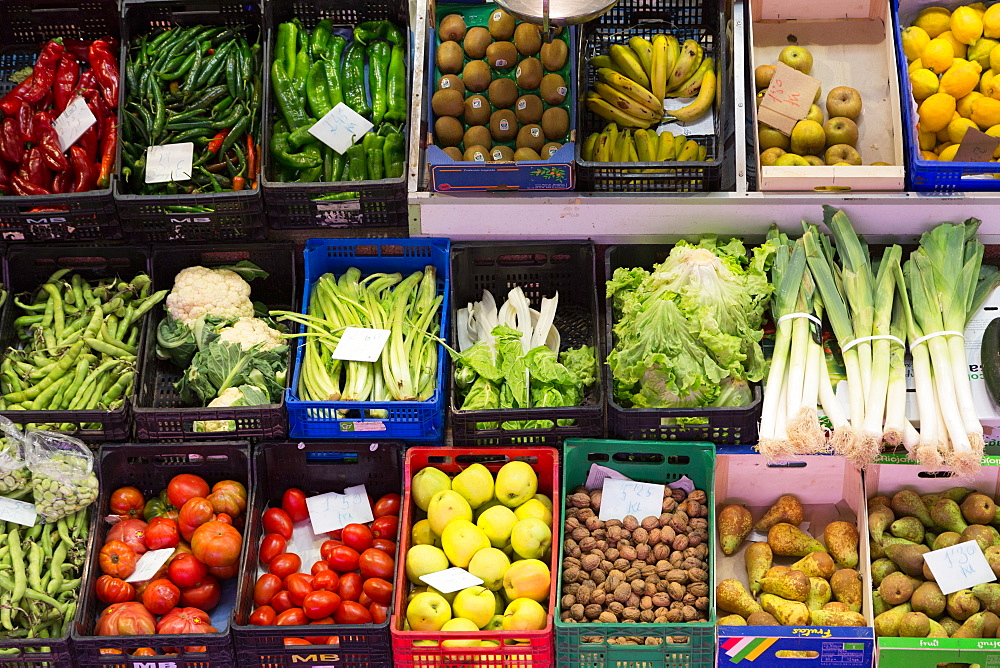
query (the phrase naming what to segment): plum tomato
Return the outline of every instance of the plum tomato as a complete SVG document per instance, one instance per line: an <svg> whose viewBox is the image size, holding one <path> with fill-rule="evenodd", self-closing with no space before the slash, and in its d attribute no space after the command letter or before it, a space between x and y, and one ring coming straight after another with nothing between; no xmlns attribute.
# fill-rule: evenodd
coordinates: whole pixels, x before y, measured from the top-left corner
<svg viewBox="0 0 1000 668"><path fill-rule="evenodd" d="M261 564L267 566L273 558L285 552L287 548L287 541L284 536L277 533L269 533L262 539L259 551L259 559Z"/></svg>
<svg viewBox="0 0 1000 668"><path fill-rule="evenodd" d="M288 591L282 590L272 598L269 604L278 614L294 607L292 603Z"/></svg>
<svg viewBox="0 0 1000 668"><path fill-rule="evenodd" d="M372 531L364 524L353 523L343 527L342 540L345 545L360 553L372 546L373 538Z"/></svg>
<svg viewBox="0 0 1000 668"><path fill-rule="evenodd" d="M275 625L293 625L295 626L307 624L308 619L302 609L303 608L293 607L278 614L274 622Z"/></svg>
<svg viewBox="0 0 1000 668"><path fill-rule="evenodd" d="M369 611L372 617L372 621L377 624L380 624L386 621L388 617L389 606L386 604L377 602L373 602L369 608Z"/></svg>
<svg viewBox="0 0 1000 668"><path fill-rule="evenodd" d="M287 576L284 580L284 587L288 592L293 605L301 608L304 597L313 591L313 576L300 573L294 573Z"/></svg>
<svg viewBox="0 0 1000 668"><path fill-rule="evenodd" d="M280 508L270 508L263 513L262 524L265 532L270 533L277 533L283 536L287 540L292 539L293 524L292 520L288 513Z"/></svg>
<svg viewBox="0 0 1000 668"><path fill-rule="evenodd" d="M386 579L374 577L364 581L363 586L363 591L375 602L387 604L391 602L393 591L393 586L391 582Z"/></svg>
<svg viewBox="0 0 1000 668"><path fill-rule="evenodd" d="M358 566L362 577L366 579L373 577L386 579L391 581L395 568L394 558L382 551L371 548L364 551L359 557Z"/></svg>
<svg viewBox="0 0 1000 668"><path fill-rule="evenodd" d="M343 601L358 601L362 592L362 577L356 572L342 574L338 589L338 593Z"/></svg>
<svg viewBox="0 0 1000 668"><path fill-rule="evenodd" d="M318 573L314 576L313 584L314 590L324 590L336 592L339 588L340 577L334 570L326 570Z"/></svg>
<svg viewBox="0 0 1000 668"><path fill-rule="evenodd" d="M325 559L330 565L331 569L340 573L347 573L358 569L360 554L352 548L344 545L334 547L328 551L328 555L323 555Z"/></svg>
<svg viewBox="0 0 1000 668"><path fill-rule="evenodd" d="M394 493L385 495L376 502L373 507L373 518L378 518L389 515L399 515L401 504L401 498L399 494Z"/></svg>
<svg viewBox="0 0 1000 668"><path fill-rule="evenodd" d="M354 601L348 600L343 600L334 614L335 621L339 624L361 624L372 623L372 617L368 609Z"/></svg>
<svg viewBox="0 0 1000 668"><path fill-rule="evenodd" d="M319 572L331 570L330 565L325 561L321 560L314 563L311 568L311 575L317 575Z"/></svg>
<svg viewBox="0 0 1000 668"><path fill-rule="evenodd" d="M302 607L306 616L313 620L319 619L333 615L341 603L341 600L338 594L323 590L310 592L305 598Z"/></svg>
<svg viewBox="0 0 1000 668"><path fill-rule="evenodd" d="M275 575L270 573L265 573L258 578L254 588L254 603L257 607L268 605L277 593L278 594L283 588L283 584L282 579Z"/></svg>
<svg viewBox="0 0 1000 668"><path fill-rule="evenodd" d="M282 497L281 508L289 515L293 522L299 522L308 519L309 515L305 494L300 490L296 488L289 488L284 493Z"/></svg>
<svg viewBox="0 0 1000 668"><path fill-rule="evenodd" d="M274 574L283 579L289 575L299 572L301 565L301 558L296 553L285 553L273 558L269 564L269 571Z"/></svg>
<svg viewBox="0 0 1000 668"><path fill-rule="evenodd" d="M396 548L396 544L394 541L380 538L374 540L371 547L384 552L391 557L395 557Z"/></svg>
<svg viewBox="0 0 1000 668"><path fill-rule="evenodd" d="M371 527L372 534L376 538L381 538L394 541L396 540L399 526L399 518L395 515L385 515L374 520Z"/></svg>
<svg viewBox="0 0 1000 668"><path fill-rule="evenodd" d="M251 614L249 618L249 623L252 625L272 625L276 616L275 610L270 605L264 605L256 608Z"/></svg>

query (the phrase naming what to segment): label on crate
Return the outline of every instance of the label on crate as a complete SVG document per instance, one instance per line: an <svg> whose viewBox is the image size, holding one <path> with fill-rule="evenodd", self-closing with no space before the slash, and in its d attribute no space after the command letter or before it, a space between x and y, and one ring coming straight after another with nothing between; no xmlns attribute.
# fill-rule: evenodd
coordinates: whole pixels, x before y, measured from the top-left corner
<svg viewBox="0 0 1000 668"><path fill-rule="evenodd" d="M365 485L358 485L344 490L343 494L332 492L307 498L306 502L313 531L317 535L342 528L351 523L358 523L363 524L375 520L372 511L366 490Z"/></svg>
<svg viewBox="0 0 1000 668"><path fill-rule="evenodd" d="M345 432L364 432L387 431L387 428L384 422L379 420L368 420L364 421L345 421L340 423L340 431Z"/></svg>
<svg viewBox="0 0 1000 668"><path fill-rule="evenodd" d="M163 549L148 551L141 555L132 574L126 578L125 582L134 583L139 583L146 582L152 579L160 569L170 558L175 552L175 548L167 548Z"/></svg>
<svg viewBox="0 0 1000 668"><path fill-rule="evenodd" d="M58 138L60 151L66 152L97 120L82 96L75 96L59 116L53 123L53 127L56 131Z"/></svg>
<svg viewBox="0 0 1000 668"><path fill-rule="evenodd" d="M0 521L11 522L25 526L32 527L36 523L37 515L34 504L22 501L0 496Z"/></svg>
<svg viewBox="0 0 1000 668"><path fill-rule="evenodd" d="M996 580L997 578L977 541L972 540L923 554L926 565L933 572L934 578L944 595Z"/></svg>
<svg viewBox="0 0 1000 668"><path fill-rule="evenodd" d="M342 102L341 102L309 128L309 133L340 154L344 153L374 127L369 121Z"/></svg>
<svg viewBox="0 0 1000 668"><path fill-rule="evenodd" d="M347 327L342 334L339 342L332 354L332 359L365 362L377 362L386 344L391 332L387 329L382 329Z"/></svg>
<svg viewBox="0 0 1000 668"><path fill-rule="evenodd" d="M604 522L613 519L620 520L627 516L631 515L639 519L651 516L659 517L662 511L662 504L664 496L665 485L608 478L603 483L600 514L599 519Z"/></svg>
<svg viewBox="0 0 1000 668"><path fill-rule="evenodd" d="M776 66L775 72L758 111L758 120L778 130L789 136L796 123L806 117L820 87L821 81L780 62Z"/></svg>
<svg viewBox="0 0 1000 668"><path fill-rule="evenodd" d="M968 128L954 157L954 162L987 162L992 159L995 151L1000 145L1000 138L988 135L975 128Z"/></svg>
<svg viewBox="0 0 1000 668"><path fill-rule="evenodd" d="M147 147L145 180L146 184L190 180L192 175L194 145L193 141L183 143Z"/></svg>
<svg viewBox="0 0 1000 668"><path fill-rule="evenodd" d="M419 577L421 581L444 594L460 591L462 589L483 584L484 580L459 567L452 567L447 569L424 575Z"/></svg>

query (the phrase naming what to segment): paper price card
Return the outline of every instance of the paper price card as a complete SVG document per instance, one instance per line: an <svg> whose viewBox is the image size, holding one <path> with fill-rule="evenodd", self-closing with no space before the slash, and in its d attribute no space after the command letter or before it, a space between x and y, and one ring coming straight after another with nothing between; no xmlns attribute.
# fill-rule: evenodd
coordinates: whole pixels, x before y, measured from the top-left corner
<svg viewBox="0 0 1000 668"><path fill-rule="evenodd" d="M658 517L661 513L665 484L655 484L608 478L604 481L599 519L603 521L614 519L620 520L629 515L640 519L651 516Z"/></svg>
<svg viewBox="0 0 1000 668"><path fill-rule="evenodd" d="M192 174L194 145L192 141L184 143L147 147L145 180L147 184L189 180Z"/></svg>
<svg viewBox="0 0 1000 668"><path fill-rule="evenodd" d="M348 327L343 331L339 342L332 354L333 359L366 362L374 362L378 360L386 344L390 334L390 330L384 329L376 329Z"/></svg>
<svg viewBox="0 0 1000 668"><path fill-rule="evenodd" d="M369 121L341 102L312 126L307 131L322 142L342 154L374 127Z"/></svg>
<svg viewBox="0 0 1000 668"><path fill-rule="evenodd" d="M943 594L948 594L980 584L991 582L997 579L977 541L972 540L923 554L925 563L931 571Z"/></svg>
<svg viewBox="0 0 1000 668"><path fill-rule="evenodd" d="M60 150L66 152L97 120L82 96L76 96L53 123L53 127L56 131L58 138Z"/></svg>
<svg viewBox="0 0 1000 668"><path fill-rule="evenodd" d="M25 526L32 527L36 523L37 515L34 504L22 501L0 496L0 521L11 522Z"/></svg>
<svg viewBox="0 0 1000 668"><path fill-rule="evenodd" d="M996 150L1000 145L1000 138L988 135L975 128L968 128L954 157L954 162L987 162L992 159Z"/></svg>
<svg viewBox="0 0 1000 668"><path fill-rule="evenodd" d="M316 535L343 528L350 523L359 523L363 524L375 520L372 511L364 484L345 489L343 495L333 492L310 497L306 499L307 506L313 530Z"/></svg>
<svg viewBox="0 0 1000 668"><path fill-rule="evenodd" d="M460 591L462 589L483 584L484 580L459 567L453 567L443 570L421 576L418 578L427 585L434 588L444 594Z"/></svg>
<svg viewBox="0 0 1000 668"><path fill-rule="evenodd" d="M779 62L776 66L775 72L758 110L758 120L778 130L788 136L797 122L806 117L820 87L819 80Z"/></svg>
<svg viewBox="0 0 1000 668"><path fill-rule="evenodd" d="M137 562L134 572L124 580L130 583L139 583L146 582L152 579L160 569L175 552L175 548L166 548L164 549L148 551L142 554Z"/></svg>

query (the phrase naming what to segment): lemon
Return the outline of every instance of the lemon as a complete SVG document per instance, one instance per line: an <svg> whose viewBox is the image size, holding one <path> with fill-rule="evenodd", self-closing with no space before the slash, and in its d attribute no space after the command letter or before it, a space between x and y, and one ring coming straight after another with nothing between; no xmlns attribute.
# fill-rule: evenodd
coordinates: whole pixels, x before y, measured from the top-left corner
<svg viewBox="0 0 1000 668"><path fill-rule="evenodd" d="M921 159L926 160L937 161L938 157L934 152L925 150L921 150Z"/></svg>
<svg viewBox="0 0 1000 668"><path fill-rule="evenodd" d="M983 69L990 69L990 55L994 49L1000 42L984 37L977 40L969 49L967 55L967 60L978 62Z"/></svg>
<svg viewBox="0 0 1000 668"><path fill-rule="evenodd" d="M971 117L971 104L977 99L984 97L982 93L977 91L973 91L968 94L957 101L956 109L961 116L967 118Z"/></svg>
<svg viewBox="0 0 1000 668"><path fill-rule="evenodd" d="M966 6L962 6L955 9L951 16L950 28L952 33L957 40L963 44L968 45L972 44L982 36L984 28L983 22L981 17L973 8Z"/></svg>
<svg viewBox="0 0 1000 668"><path fill-rule="evenodd" d="M954 57L959 58L965 58L967 51L967 46L958 40L951 31L946 31L937 37L936 39L943 39L949 42L952 48Z"/></svg>
<svg viewBox="0 0 1000 668"><path fill-rule="evenodd" d="M939 85L940 92L949 94L957 99L963 97L973 91L979 84L981 67L978 62L955 59L953 65L942 75Z"/></svg>
<svg viewBox="0 0 1000 668"><path fill-rule="evenodd" d="M939 87L938 76L923 67L909 74L909 78L912 89L914 99L919 102L937 92Z"/></svg>
<svg viewBox="0 0 1000 668"><path fill-rule="evenodd" d="M925 30L917 26L910 26L903 30L901 34L903 50L909 63L919 58L923 49L930 40L930 38Z"/></svg>
<svg viewBox="0 0 1000 668"><path fill-rule="evenodd" d="M923 101L918 108L919 121L921 130L927 132L937 132L945 128L952 119L956 105L956 99L944 93L935 93Z"/></svg>
<svg viewBox="0 0 1000 668"><path fill-rule="evenodd" d="M923 61L919 58L910 63L907 69L909 73L914 71L918 69L925 69L922 62Z"/></svg>
<svg viewBox="0 0 1000 668"><path fill-rule="evenodd" d="M980 129L985 129L1000 124L1000 100L994 99L989 97L985 97L972 102L972 110L971 119L978 125Z"/></svg>
<svg viewBox="0 0 1000 668"><path fill-rule="evenodd" d="M948 138L952 143L960 144L970 126L978 129L976 124L969 119L963 118L958 118L951 121L947 127Z"/></svg>
<svg viewBox="0 0 1000 668"><path fill-rule="evenodd" d="M919 144L921 150L932 150L937 144L937 137L936 133L928 132L918 132Z"/></svg>
<svg viewBox="0 0 1000 668"><path fill-rule="evenodd" d="M951 44L948 40L939 38L934 38L926 45L921 54L921 59L923 66L936 74L941 74L947 70L953 63L955 55Z"/></svg>
<svg viewBox="0 0 1000 668"><path fill-rule="evenodd" d="M985 13L986 7L984 2L977 2L969 5L968 4L968 8L974 10L981 19Z"/></svg>
<svg viewBox="0 0 1000 668"><path fill-rule="evenodd" d="M993 69L995 72L1000 70L1000 49L995 48L990 52L989 59L989 69Z"/></svg>
<svg viewBox="0 0 1000 668"><path fill-rule="evenodd" d="M986 135L996 138L1000 138L1000 125L996 125L987 129L985 132ZM1000 145L994 152L993 158L1000 158Z"/></svg>
<svg viewBox="0 0 1000 668"><path fill-rule="evenodd" d="M947 146L938 153L938 161L953 161L956 154L960 147L960 144L951 144Z"/></svg>
<svg viewBox="0 0 1000 668"><path fill-rule="evenodd" d="M929 7L920 11L920 12L912 24L921 28L933 39L950 28L951 13L948 9L941 7Z"/></svg>
<svg viewBox="0 0 1000 668"><path fill-rule="evenodd" d="M984 36L991 38L1000 38L1000 5L994 4L987 8L982 18L984 29Z"/></svg>

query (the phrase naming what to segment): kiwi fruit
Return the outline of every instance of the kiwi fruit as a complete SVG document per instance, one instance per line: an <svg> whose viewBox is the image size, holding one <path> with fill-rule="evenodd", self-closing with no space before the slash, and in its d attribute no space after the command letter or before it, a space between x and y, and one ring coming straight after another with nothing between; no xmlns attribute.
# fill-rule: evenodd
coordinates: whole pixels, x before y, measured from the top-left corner
<svg viewBox="0 0 1000 668"><path fill-rule="evenodd" d="M454 74L462 71L462 66L464 62L464 54L462 48L457 42L448 41L442 43L438 48L436 55L436 63L440 71L445 74Z"/></svg>
<svg viewBox="0 0 1000 668"><path fill-rule="evenodd" d="M464 109L464 101L462 93L453 89L443 89L434 93L432 97L432 107L433 111L436 116L447 116L458 117L462 116Z"/></svg>
<svg viewBox="0 0 1000 668"><path fill-rule="evenodd" d="M567 111L560 107L551 107L543 112L541 124L546 138L550 141L559 141L563 139L568 131L569 127L569 116Z"/></svg>
<svg viewBox="0 0 1000 668"><path fill-rule="evenodd" d="M465 146L473 146L478 145L485 146L489 146L493 144L492 137L489 128L484 125L472 125L467 129L463 138L463 142Z"/></svg>
<svg viewBox="0 0 1000 668"><path fill-rule="evenodd" d="M512 140L518 135L518 125L515 114L512 111L504 109L495 111L491 116L489 125L492 137L496 143L507 142Z"/></svg>
<svg viewBox="0 0 1000 668"><path fill-rule="evenodd" d="M562 146L562 144L555 142L550 142L545 144L540 152L542 159L547 159L552 157Z"/></svg>
<svg viewBox="0 0 1000 668"><path fill-rule="evenodd" d="M541 159L538 153L533 149L526 147L521 147L516 150L513 157L516 162L529 161L537 161Z"/></svg>
<svg viewBox="0 0 1000 668"><path fill-rule="evenodd" d="M561 75L556 73L545 74L540 83L540 94L542 99L550 105L560 105L565 101L568 91L565 81Z"/></svg>
<svg viewBox="0 0 1000 668"><path fill-rule="evenodd" d="M517 134L516 141L516 147L521 148L528 147L537 153L541 150L545 143L543 128L536 124L530 124L522 127Z"/></svg>
<svg viewBox="0 0 1000 668"><path fill-rule="evenodd" d="M536 95L530 94L519 97L515 105L515 114L519 122L523 124L529 124L538 123L542 117L543 107L541 99Z"/></svg>
<svg viewBox="0 0 1000 668"><path fill-rule="evenodd" d="M486 162L490 156L489 151L487 148L481 145L475 145L467 148L462 158L466 161Z"/></svg>
<svg viewBox="0 0 1000 668"><path fill-rule="evenodd" d="M441 77L438 82L437 90L441 90L450 89L455 90L464 95L465 91L465 86L461 78L454 74L448 74Z"/></svg>
<svg viewBox="0 0 1000 668"><path fill-rule="evenodd" d="M454 146L450 146L443 149L444 153L452 159L456 161L462 161L463 157L463 153L460 149Z"/></svg>
<svg viewBox="0 0 1000 668"><path fill-rule="evenodd" d="M497 69L506 69L514 66L517 61L517 52L515 47L510 41L498 41L489 45L486 50L486 61L493 67Z"/></svg>
<svg viewBox="0 0 1000 668"><path fill-rule="evenodd" d="M489 102L483 95L475 94L464 100L464 120L469 125L485 125L489 122L491 111ZM493 142L477 142L485 145Z"/></svg>
<svg viewBox="0 0 1000 668"><path fill-rule="evenodd" d="M466 55L471 59L476 60L481 59L485 56L487 47L491 44L493 40L488 30L483 27L477 26L469 29L465 37L463 44Z"/></svg>
<svg viewBox="0 0 1000 668"><path fill-rule="evenodd" d="M489 151L493 162L508 162L514 160L514 150L507 146L501 145L496 145Z"/></svg>
<svg viewBox="0 0 1000 668"><path fill-rule="evenodd" d="M491 83L488 90L489 99L493 106L499 109L505 108L509 108L517 101L518 91L517 86L513 80L506 78L498 78Z"/></svg>
<svg viewBox="0 0 1000 668"><path fill-rule="evenodd" d="M543 76L543 69L540 61L532 56L524 59L518 64L515 74L517 84L523 90L533 90L537 89Z"/></svg>
<svg viewBox="0 0 1000 668"><path fill-rule="evenodd" d="M560 39L556 39L551 42L543 44L540 49L540 61L547 71L557 71L561 69L566 65L568 57L568 48L565 42Z"/></svg>
<svg viewBox="0 0 1000 668"><path fill-rule="evenodd" d="M457 42L463 40L466 35L466 24L464 18L458 14L451 14L446 16L441 20L438 30L442 42L447 41L453 41Z"/></svg>
<svg viewBox="0 0 1000 668"><path fill-rule="evenodd" d="M515 21L512 15L501 9L498 8L490 14L487 26L490 33L495 40L510 40L515 31Z"/></svg>
<svg viewBox="0 0 1000 668"><path fill-rule="evenodd" d="M533 56L537 54L541 47L541 38L538 26L528 23L521 23L516 28L513 37L513 41L519 53L523 56Z"/></svg>
<svg viewBox="0 0 1000 668"><path fill-rule="evenodd" d="M464 129L461 121L454 117L448 116L441 116L436 119L435 124L435 130L436 144L441 147L449 147L458 146L462 141L464 133Z"/></svg>
<svg viewBox="0 0 1000 668"><path fill-rule="evenodd" d="M487 89L492 79L492 77L489 66L483 60L474 60L466 64L462 72L462 77L466 90L473 93L481 93Z"/></svg>

